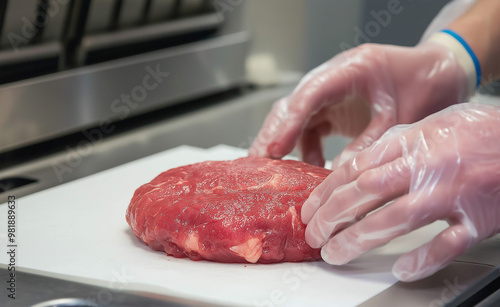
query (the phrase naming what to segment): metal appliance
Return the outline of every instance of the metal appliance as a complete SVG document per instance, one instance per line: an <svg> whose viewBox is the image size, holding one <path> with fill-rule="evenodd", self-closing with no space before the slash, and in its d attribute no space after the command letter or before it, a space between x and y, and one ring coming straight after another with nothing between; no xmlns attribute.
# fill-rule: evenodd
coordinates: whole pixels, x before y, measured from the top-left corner
<svg viewBox="0 0 500 307"><path fill-rule="evenodd" d="M57 0L47 1L30 0L25 1L4 1L2 40L3 46L0 53L0 97L2 112L0 123L3 132L0 137L0 153L64 135L98 125L103 118L113 121L174 104L230 89L244 83L244 63L249 38L242 26L242 5L228 6L212 5L210 0L121 0L81 1ZM162 82L168 77L168 82Z"/></svg>

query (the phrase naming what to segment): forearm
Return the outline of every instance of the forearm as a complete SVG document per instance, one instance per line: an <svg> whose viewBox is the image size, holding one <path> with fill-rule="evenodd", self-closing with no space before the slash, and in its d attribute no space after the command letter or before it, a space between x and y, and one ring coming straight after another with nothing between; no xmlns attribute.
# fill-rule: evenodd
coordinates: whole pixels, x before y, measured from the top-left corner
<svg viewBox="0 0 500 307"><path fill-rule="evenodd" d="M460 34L467 42L477 56L481 66L483 82L490 82L500 78L500 0L480 0L468 11L459 18L450 24L448 28Z"/></svg>

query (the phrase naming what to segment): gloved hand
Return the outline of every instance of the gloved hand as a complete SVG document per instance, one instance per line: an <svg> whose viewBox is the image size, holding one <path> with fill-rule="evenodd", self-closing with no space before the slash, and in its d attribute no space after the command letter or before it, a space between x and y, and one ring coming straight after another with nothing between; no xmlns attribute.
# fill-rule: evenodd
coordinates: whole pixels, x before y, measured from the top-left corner
<svg viewBox="0 0 500 307"><path fill-rule="evenodd" d="M302 221L307 224L305 241L313 248L322 247L322 258L330 264L341 265L372 249L383 245L395 238L438 220L445 220L451 225L428 243L400 257L393 267L394 276L403 281L412 281L431 275L469 248L482 240L500 232L500 107L475 104L460 104L446 109L411 125L402 125L391 128L378 140L334 171L313 191L301 210ZM379 211L368 214L383 206Z"/></svg>
<svg viewBox="0 0 500 307"><path fill-rule="evenodd" d="M375 141L388 129L397 124L412 123L421 119L452 104L464 101L470 93L466 73L457 61L456 56L447 48L435 42L427 42L414 47L401 47L386 45L366 44L342 53L315 69L305 76L292 94L276 102L249 151L249 155L276 158L280 158L291 152L298 142L303 161L323 167L325 161L322 151L321 139L326 136L337 134L355 138L334 162L335 167Z"/></svg>

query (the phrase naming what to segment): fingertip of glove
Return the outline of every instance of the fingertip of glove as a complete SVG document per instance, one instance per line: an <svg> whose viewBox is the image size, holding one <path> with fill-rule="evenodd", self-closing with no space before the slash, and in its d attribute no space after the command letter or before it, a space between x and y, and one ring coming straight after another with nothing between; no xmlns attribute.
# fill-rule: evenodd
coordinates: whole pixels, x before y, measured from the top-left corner
<svg viewBox="0 0 500 307"><path fill-rule="evenodd" d="M306 242L310 247L315 248L319 248L323 247L328 240L328 236L324 234L324 229L322 229L322 225L318 223L317 218L314 214L306 228L305 234L305 238Z"/></svg>
<svg viewBox="0 0 500 307"><path fill-rule="evenodd" d="M331 251L339 250L340 247L336 246L336 244L328 244L328 243L322 247L321 250L321 256L324 261L331 265L336 265L338 266L343 265L347 263L348 262L343 259L341 259L335 256L334 252Z"/></svg>
<svg viewBox="0 0 500 307"><path fill-rule="evenodd" d="M251 147L250 149L249 147L247 154L249 157L253 157L257 156L257 150L255 148Z"/></svg>
<svg viewBox="0 0 500 307"><path fill-rule="evenodd" d="M259 145L253 144L248 150L248 156L251 157L256 157L273 158L268 152L265 147L263 147Z"/></svg>
<svg viewBox="0 0 500 307"><path fill-rule="evenodd" d="M406 255L402 255L396 262L393 266L392 270L392 274L399 280L405 282L410 282L420 279L414 271L415 270L414 265L414 260L408 256Z"/></svg>
<svg viewBox="0 0 500 307"><path fill-rule="evenodd" d="M278 159L284 156L281 152L281 147L279 144L279 143L274 142L269 145L267 149L267 152L271 158Z"/></svg>
<svg viewBox="0 0 500 307"><path fill-rule="evenodd" d="M305 157L303 158L304 162L308 163L312 165L320 167L324 167L325 165L325 161L323 157L320 153L310 153Z"/></svg>
<svg viewBox="0 0 500 307"><path fill-rule="evenodd" d="M310 221L313 215L312 210L309 210L309 205L305 205L307 204L307 200L302 207L301 212L301 219L302 223L307 225Z"/></svg>
<svg viewBox="0 0 500 307"><path fill-rule="evenodd" d="M403 271L398 270L393 267L392 272L393 275L399 280L404 282L408 282L407 278L408 274L405 272L401 272Z"/></svg>
<svg viewBox="0 0 500 307"><path fill-rule="evenodd" d="M301 209L301 219L304 224L308 224L311 220L316 211L319 206L320 200L320 198L312 194L311 194L307 200L304 203Z"/></svg>

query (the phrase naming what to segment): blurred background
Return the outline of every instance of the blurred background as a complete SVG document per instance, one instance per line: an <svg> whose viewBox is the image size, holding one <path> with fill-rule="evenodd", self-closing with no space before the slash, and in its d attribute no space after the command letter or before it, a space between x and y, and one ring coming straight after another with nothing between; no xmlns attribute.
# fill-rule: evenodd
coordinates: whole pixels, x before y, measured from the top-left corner
<svg viewBox="0 0 500 307"><path fill-rule="evenodd" d="M356 46L355 37L358 32L355 28L360 29L372 43L384 43L411 46L417 43L429 23L439 11L449 0L422 0L418 1L402 0L398 1L378 0L294 0L290 1L284 0L254 0L247 1L246 26L253 35L254 39L251 48L251 53L267 53L273 55L280 69L291 70L307 71L317 66L342 50L341 44L345 43L351 46ZM380 23L373 15L379 15L381 11L389 12L388 6L396 4L398 13L390 15L389 19L383 17L384 22ZM373 21L380 26L370 28ZM364 28L368 26L368 31Z"/></svg>
<svg viewBox="0 0 500 307"><path fill-rule="evenodd" d="M354 46L362 42L387 43L410 46L416 44L427 25L448 0L423 0L419 1L401 0L308 0L251 0L93 0L25 0L21 1L1 0L0 4L1 62L0 80L2 84L62 70L146 52L205 38L199 33L201 28L219 31L223 28L233 32L238 26L221 25L225 23L236 23L244 19L243 26L238 30L247 30L251 35L250 54L268 54L276 63L278 68L284 70L307 71L344 49L339 45ZM207 15L214 12L218 13L222 23L202 26L193 17ZM151 26L181 20L192 22L184 31L175 30L176 25L150 30ZM389 12L390 5L394 5L396 13ZM356 40L355 35L361 35L361 39ZM174 32L177 40L172 39Z"/></svg>
<svg viewBox="0 0 500 307"><path fill-rule="evenodd" d="M68 181L177 146L188 145L206 148L222 143L246 149L251 145L273 102L289 93L305 73L340 52L363 43L384 43L411 46L417 44L426 26L449 0L126 0L0 0L0 192L19 187L26 182L41 182L47 187ZM340 138L331 138L325 142L325 156L331 160L342 150L347 140ZM3 180L13 176L35 178L30 181ZM490 87L486 92L490 97L498 87Z"/></svg>

